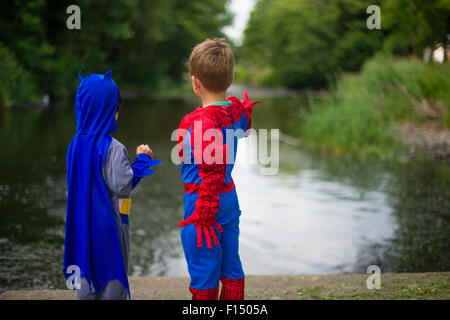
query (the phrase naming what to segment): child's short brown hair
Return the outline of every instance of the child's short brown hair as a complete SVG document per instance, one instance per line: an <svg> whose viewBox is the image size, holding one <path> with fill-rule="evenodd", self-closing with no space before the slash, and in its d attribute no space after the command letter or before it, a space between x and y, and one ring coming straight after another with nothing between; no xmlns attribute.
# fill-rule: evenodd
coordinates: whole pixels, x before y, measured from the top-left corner
<svg viewBox="0 0 450 320"><path fill-rule="evenodd" d="M189 65L190 74L198 78L207 89L214 92L221 92L226 90L231 84L233 79L234 57L232 52L229 46L224 39L208 39L195 46L190 56Z"/></svg>

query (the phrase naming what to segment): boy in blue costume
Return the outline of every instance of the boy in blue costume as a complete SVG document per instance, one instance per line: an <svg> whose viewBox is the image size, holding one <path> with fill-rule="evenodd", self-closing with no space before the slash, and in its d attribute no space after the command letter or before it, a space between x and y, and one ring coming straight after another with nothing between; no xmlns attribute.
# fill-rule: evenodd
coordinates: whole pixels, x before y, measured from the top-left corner
<svg viewBox="0 0 450 320"><path fill-rule="evenodd" d="M149 166L157 165L160 161L151 160L152 152L147 145L138 146L136 160L131 166L126 149L120 142L110 136L110 133L117 130L117 119L122 102L119 91L109 72L105 74L92 74L84 79L80 76L81 82L76 93L75 109L77 124L76 133L69 146L67 156L67 176L68 192L64 260L63 273L67 279L71 274L72 266L79 268L81 277L77 282L81 281L81 288L77 288L78 299L126 299L130 294L127 272L129 245L128 217L131 205L130 192L139 183L140 179L154 172Z"/></svg>

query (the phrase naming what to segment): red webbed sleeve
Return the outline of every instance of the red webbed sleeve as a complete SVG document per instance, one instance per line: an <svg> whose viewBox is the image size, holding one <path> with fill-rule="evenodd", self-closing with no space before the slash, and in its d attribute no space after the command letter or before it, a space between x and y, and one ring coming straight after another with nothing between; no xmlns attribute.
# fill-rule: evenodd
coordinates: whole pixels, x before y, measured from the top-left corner
<svg viewBox="0 0 450 320"><path fill-rule="evenodd" d="M223 144L223 137L222 132L212 120L208 119L204 119L195 122L193 127L191 144L193 149L194 159L199 168L199 175L202 181L199 190L199 194L193 215L199 224L204 225L214 225L216 222L215 217L220 205L219 192L224 183L226 171L226 158L227 154L226 145Z"/></svg>
<svg viewBox="0 0 450 320"><path fill-rule="evenodd" d="M191 131L191 146L193 150L194 160L199 168L199 175L202 181L199 190L199 195L196 202L194 212L186 219L179 223L180 228L193 223L197 230L197 246L202 248L202 233L204 233L208 248L212 248L212 240L215 245L219 244L217 236L213 227L222 232L222 227L216 221L216 215L220 205L220 199L219 192L220 188L224 183L226 168L226 145L223 144L223 139L222 132L214 122L209 119L201 118L197 121L193 121L190 125Z"/></svg>

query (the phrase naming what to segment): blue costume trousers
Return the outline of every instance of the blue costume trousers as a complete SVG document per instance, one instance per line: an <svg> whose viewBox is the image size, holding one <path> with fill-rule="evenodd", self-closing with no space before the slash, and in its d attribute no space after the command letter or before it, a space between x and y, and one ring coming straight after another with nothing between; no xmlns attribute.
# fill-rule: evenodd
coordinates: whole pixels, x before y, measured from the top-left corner
<svg viewBox="0 0 450 320"><path fill-rule="evenodd" d="M239 235L239 215L236 218L222 225L223 230L222 234L215 229L216 234L219 240L219 245L213 245L212 249L207 249L205 236L203 235L202 248L197 248L197 230L195 226L191 224L182 228L181 233L181 239L189 272L191 279L190 286L195 289L202 290L208 290L219 286L220 278L237 279L241 279L245 278L239 254L239 245L238 241Z"/></svg>

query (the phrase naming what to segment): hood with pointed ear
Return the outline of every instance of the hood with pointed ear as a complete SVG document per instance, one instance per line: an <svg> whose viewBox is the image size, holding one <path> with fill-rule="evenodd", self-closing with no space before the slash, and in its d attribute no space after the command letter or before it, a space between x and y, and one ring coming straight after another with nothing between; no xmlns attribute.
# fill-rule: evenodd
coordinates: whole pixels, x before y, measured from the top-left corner
<svg viewBox="0 0 450 320"><path fill-rule="evenodd" d="M111 71L104 74L93 74L83 79L80 74L81 82L77 91L75 104L77 124L77 131L69 146L66 159L67 167L67 202L65 243L63 273L66 278L70 277L73 272L67 272L69 267L75 265L79 267L81 273L86 279L88 284L92 284L96 292L100 293L106 284L112 280L116 279L129 291L129 286L118 227L116 222L108 188L102 174L102 168L105 162L112 139L109 133L115 131L117 127L116 121L114 116L118 100L118 89L111 77Z"/></svg>
<svg viewBox="0 0 450 320"><path fill-rule="evenodd" d="M117 123L115 119L115 113L118 102L118 89L115 83L112 79L112 70L104 74L91 74L83 79L80 71L79 76L81 81L76 93L75 106L77 125L77 134L83 134L104 135L117 130Z"/></svg>

